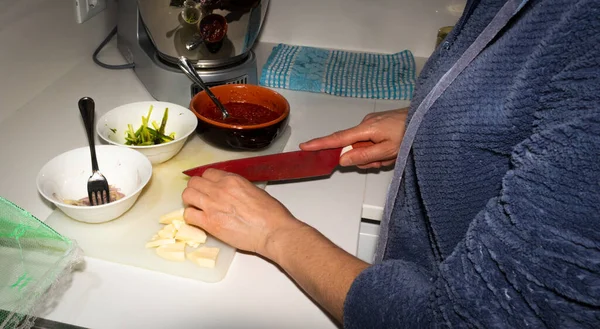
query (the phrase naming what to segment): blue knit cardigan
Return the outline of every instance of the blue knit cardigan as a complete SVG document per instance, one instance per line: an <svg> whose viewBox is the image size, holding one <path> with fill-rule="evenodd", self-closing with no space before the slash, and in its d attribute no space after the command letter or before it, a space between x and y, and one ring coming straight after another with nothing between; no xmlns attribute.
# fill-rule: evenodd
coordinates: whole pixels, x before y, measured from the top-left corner
<svg viewBox="0 0 600 329"><path fill-rule="evenodd" d="M349 328L430 328L434 327L487 328L600 328L600 0L531 0L501 33L461 74L427 113L416 137L392 215L388 247L383 261L364 270L353 283L344 304L344 327ZM454 63L504 4L504 0L469 0L463 15L452 32L432 56L421 73L411 107L413 111L437 81Z"/></svg>

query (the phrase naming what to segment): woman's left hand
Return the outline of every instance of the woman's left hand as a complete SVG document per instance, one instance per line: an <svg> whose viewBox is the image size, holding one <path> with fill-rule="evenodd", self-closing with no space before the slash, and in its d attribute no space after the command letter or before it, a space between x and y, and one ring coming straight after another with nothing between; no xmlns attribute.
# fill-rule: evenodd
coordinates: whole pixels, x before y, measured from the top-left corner
<svg viewBox="0 0 600 329"><path fill-rule="evenodd" d="M269 254L267 246L270 237L274 236L274 233L284 230L297 228L305 225L294 217L283 205L263 190L259 188L241 176L214 169L209 169L200 177L192 177L182 195L183 200L186 205L184 216L186 222L199 227L221 240L239 249L257 253L271 259L275 256Z"/></svg>

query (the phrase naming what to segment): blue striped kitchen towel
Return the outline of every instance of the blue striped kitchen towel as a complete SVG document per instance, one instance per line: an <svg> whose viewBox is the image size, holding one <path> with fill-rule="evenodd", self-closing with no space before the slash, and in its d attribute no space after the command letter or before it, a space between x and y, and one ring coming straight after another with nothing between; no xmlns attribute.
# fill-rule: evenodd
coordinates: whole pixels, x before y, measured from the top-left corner
<svg viewBox="0 0 600 329"><path fill-rule="evenodd" d="M416 69L413 54L408 50L393 54L383 54L361 53L279 44L274 48L262 70L260 84L269 87L330 94L338 96L378 99L411 100L416 79Z"/></svg>

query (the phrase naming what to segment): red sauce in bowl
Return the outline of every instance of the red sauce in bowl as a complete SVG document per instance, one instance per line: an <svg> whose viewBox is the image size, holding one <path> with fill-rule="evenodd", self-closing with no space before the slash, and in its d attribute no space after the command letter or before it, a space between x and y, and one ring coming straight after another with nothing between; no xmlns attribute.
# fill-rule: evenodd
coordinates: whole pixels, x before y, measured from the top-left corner
<svg viewBox="0 0 600 329"><path fill-rule="evenodd" d="M223 22L211 16L207 16L200 24L200 32L206 42L217 42L224 38L225 34L225 30L224 25L227 22Z"/></svg>
<svg viewBox="0 0 600 329"><path fill-rule="evenodd" d="M266 123L278 119L280 114L260 105L249 103L230 102L223 104L229 113L230 115L227 119L223 119L221 111L214 105L211 106L205 109L202 114L209 119L222 123L240 125L256 125Z"/></svg>

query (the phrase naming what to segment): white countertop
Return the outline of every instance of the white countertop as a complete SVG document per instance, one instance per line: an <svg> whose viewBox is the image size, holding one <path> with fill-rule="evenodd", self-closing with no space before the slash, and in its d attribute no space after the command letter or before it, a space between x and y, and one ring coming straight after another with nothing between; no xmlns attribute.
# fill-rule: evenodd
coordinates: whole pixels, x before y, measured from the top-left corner
<svg viewBox="0 0 600 329"><path fill-rule="evenodd" d="M131 70L113 71L98 67L91 60L92 51L112 27L110 18L104 12L80 26L65 20L73 20L72 12L65 12L66 2L24 0L37 3L38 9L55 10L55 20L67 22L59 26L61 38L18 19L13 22L23 36L48 33L52 40L38 44L37 52L28 53L10 52L14 47L0 53L2 79L0 91L0 135L2 160L0 164L0 195L14 202L43 221L54 209L38 195L35 186L35 176L44 163L56 155L70 149L88 145L76 104L81 96L90 96L96 100L98 117L112 108L125 103L152 99ZM52 313L45 315L49 319L92 328L248 328L335 328L333 322L276 266L253 255L238 252L225 279L219 283L209 284L88 258L86 270L76 273L71 286ZM364 208L363 201L370 207L375 220L383 203L390 172L366 175L355 171L337 172L329 179L268 185L266 190L290 209L293 214L318 229L335 243L349 252L356 254L359 225ZM405 106L409 103L344 98L318 94L279 90L288 99L292 108L290 123L292 134L285 151L296 150L300 142L355 125L369 112ZM121 64L123 60L112 41L99 57L105 62ZM25 42L8 29L0 29L0 41L11 40L14 44ZM11 13L11 5L1 4L0 13ZM262 63L267 56L259 46L257 54Z"/></svg>

